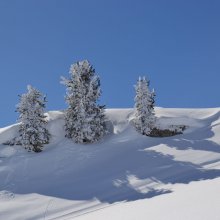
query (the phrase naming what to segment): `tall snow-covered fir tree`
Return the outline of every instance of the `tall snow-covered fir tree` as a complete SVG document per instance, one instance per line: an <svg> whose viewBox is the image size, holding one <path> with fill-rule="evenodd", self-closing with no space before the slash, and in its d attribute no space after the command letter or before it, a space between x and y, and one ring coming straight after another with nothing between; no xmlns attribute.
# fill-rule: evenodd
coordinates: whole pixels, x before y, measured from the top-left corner
<svg viewBox="0 0 220 220"><path fill-rule="evenodd" d="M149 83L150 83L144 76L143 78L139 77L139 79L135 87L136 92L135 101L135 113L134 124L136 128L141 134L145 135L149 135L152 129L154 128L156 119L155 116L154 107L155 99L155 95L154 91L150 91L149 88Z"/></svg>
<svg viewBox="0 0 220 220"><path fill-rule="evenodd" d="M65 113L65 123L66 137L73 139L77 143L91 143L97 141L103 137L106 133L105 116L105 112L104 106L97 105L97 101L101 94L100 83L99 77L95 74L95 70L92 66L87 60L84 60L71 65L69 73L70 73L70 80L63 77L61 83L67 87L66 101L68 105L68 108Z"/></svg>
<svg viewBox="0 0 220 220"><path fill-rule="evenodd" d="M19 128L19 137L15 140L20 144L30 151L38 152L42 151L43 145L49 143L50 134L46 128L47 121L45 116L44 113L45 104L46 100L38 90L29 85L27 88L28 92L20 96L20 101L18 105L17 106L17 112L19 112L19 121L21 122Z"/></svg>

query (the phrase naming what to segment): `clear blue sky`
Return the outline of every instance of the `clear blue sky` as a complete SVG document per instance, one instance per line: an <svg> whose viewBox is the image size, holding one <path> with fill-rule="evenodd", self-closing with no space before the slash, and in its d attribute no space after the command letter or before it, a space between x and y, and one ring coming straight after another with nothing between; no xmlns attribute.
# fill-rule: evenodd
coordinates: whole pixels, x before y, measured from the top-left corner
<svg viewBox="0 0 220 220"><path fill-rule="evenodd" d="M47 95L48 101L47 110L65 109L66 105L64 101L65 87L59 83L61 75L68 76L70 65L78 60L87 59L92 63L100 77L103 92L101 103L110 108L133 107L134 90L133 86L139 75L148 77L151 81L151 86L155 88L157 96L156 102L157 106L168 107L215 107L220 106L220 0L107 0L0 0L0 99L1 103L0 114L0 127L16 122L18 116L15 112L15 106L18 102L18 94L25 93L27 84L31 84Z"/></svg>

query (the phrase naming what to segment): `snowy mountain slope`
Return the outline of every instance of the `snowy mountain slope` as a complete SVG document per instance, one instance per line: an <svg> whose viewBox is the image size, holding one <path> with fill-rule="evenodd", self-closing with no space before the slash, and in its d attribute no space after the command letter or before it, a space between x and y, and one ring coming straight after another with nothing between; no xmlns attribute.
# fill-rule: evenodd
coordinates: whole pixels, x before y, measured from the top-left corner
<svg viewBox="0 0 220 220"><path fill-rule="evenodd" d="M109 119L109 128L112 132L98 143L86 145L75 144L71 141L65 138L63 127L63 113L58 111L48 112L49 123L48 127L52 135L51 143L45 147L43 152L38 154L27 152L19 146L11 146L0 145L0 219L20 220L29 219L96 219L127 219L148 219L185 219L199 219L219 219L220 213L219 207L220 203L219 197L220 187L220 109L172 109L156 108L156 115L159 119L160 126L165 127L172 124L189 126L184 134L165 138L153 138L142 136L135 131L130 122L133 116L133 109L107 109L107 115ZM14 137L17 133L18 125L13 125L8 127L0 129L0 143L4 142Z"/></svg>

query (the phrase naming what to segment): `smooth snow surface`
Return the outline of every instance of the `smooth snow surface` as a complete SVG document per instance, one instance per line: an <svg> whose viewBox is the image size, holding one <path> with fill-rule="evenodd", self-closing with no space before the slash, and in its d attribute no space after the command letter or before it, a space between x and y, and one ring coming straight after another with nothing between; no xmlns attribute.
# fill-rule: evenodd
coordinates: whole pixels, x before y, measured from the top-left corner
<svg viewBox="0 0 220 220"><path fill-rule="evenodd" d="M107 109L108 126L111 131L105 138L98 143L86 145L74 144L71 140L65 139L63 113L59 111L47 112L49 121L48 128L52 136L51 144L45 146L44 151L40 153L28 152L19 146L7 146L2 143L15 137L18 131L18 124L0 129L0 179L0 219L7 220L49 220L56 219L101 220L105 219L124 220L205 220L209 219L219 220L220 214L220 109L172 109L156 108L157 123L164 128L171 125L184 125L188 127L184 134L165 138L152 138L139 135L132 126L133 109Z"/></svg>

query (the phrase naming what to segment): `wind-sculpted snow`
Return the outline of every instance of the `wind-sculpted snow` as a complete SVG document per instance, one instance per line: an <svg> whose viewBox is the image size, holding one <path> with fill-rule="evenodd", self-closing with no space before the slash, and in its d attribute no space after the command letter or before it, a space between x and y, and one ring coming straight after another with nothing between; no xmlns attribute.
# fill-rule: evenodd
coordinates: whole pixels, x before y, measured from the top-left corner
<svg viewBox="0 0 220 220"><path fill-rule="evenodd" d="M70 140L65 138L63 113L58 111L48 112L48 128L52 136L50 144L45 146L43 152L39 153L28 152L20 146L12 146L0 145L0 219L46 219L115 219L135 219L128 207L134 207L132 213L137 212L137 220L148 219L176 219L218 219L220 212L217 207L219 200L217 196L220 192L220 174L220 109L172 109L156 108L157 124L165 128L170 125L186 125L187 128L182 135L164 138L151 138L138 134L132 125L133 109L107 109L109 133L105 138L97 143L85 145L75 144ZM188 208L188 215L192 218L186 217L187 208L181 209L187 195L190 203L190 194L187 190L197 189L207 196L204 201L200 197L192 199L191 207L201 211L194 213L192 208ZM0 144L15 137L17 132L17 124L0 130ZM173 209L179 210L184 218L180 218L176 215L170 215L168 204L173 204L176 195L176 201ZM160 215L161 205L167 206L167 216L163 209L163 215ZM209 185L213 187L210 193L204 192L209 190ZM197 195L199 191L193 191L191 195ZM204 203L212 202L210 207ZM156 206L155 201L156 200L160 206ZM214 187L216 194L212 192Z"/></svg>

